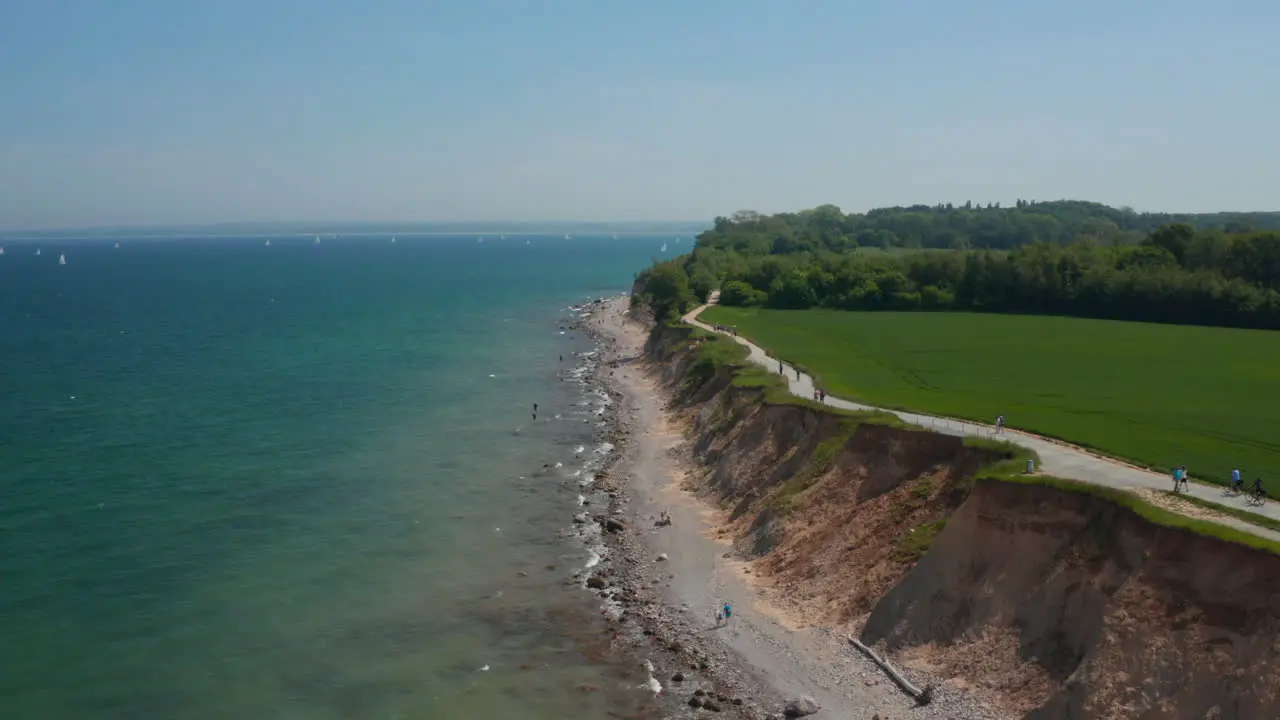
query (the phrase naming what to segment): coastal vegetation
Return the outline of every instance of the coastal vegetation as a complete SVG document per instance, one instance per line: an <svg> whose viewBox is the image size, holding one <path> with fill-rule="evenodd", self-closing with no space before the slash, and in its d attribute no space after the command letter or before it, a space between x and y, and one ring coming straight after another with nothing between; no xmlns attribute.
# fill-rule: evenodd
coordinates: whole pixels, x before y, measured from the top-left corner
<svg viewBox="0 0 1280 720"><path fill-rule="evenodd" d="M1068 440L1154 467L1186 465L1194 476L1225 481L1237 466L1249 477L1280 477L1280 442L1274 437L1274 409L1280 402L1275 358L1280 357L1280 332L1065 318L967 313L858 313L818 310L800 313L754 308L711 307L700 316L706 322L737 326L739 333L805 369L831 394L872 404L987 422L1002 414L1015 427Z"/></svg>
<svg viewBox="0 0 1280 720"><path fill-rule="evenodd" d="M863 214L846 214L829 205L802 212L766 216L747 211L716 219L689 254L652 266L637 279L642 301L650 303L661 317L675 317L719 288L723 305L788 309L825 308L847 310L953 310L1004 313L1058 315L1168 323L1280 329L1280 213L1230 213L1187 215L1136 213L1092 203L1064 201L1041 203L1020 201L1012 208L943 205L879 209ZM867 247L914 250L910 252L854 252Z"/></svg>

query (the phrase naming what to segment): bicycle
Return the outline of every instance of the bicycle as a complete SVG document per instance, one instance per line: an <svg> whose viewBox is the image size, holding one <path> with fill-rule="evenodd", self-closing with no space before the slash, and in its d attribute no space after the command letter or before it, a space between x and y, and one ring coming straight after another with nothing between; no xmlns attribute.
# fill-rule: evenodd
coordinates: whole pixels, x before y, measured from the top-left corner
<svg viewBox="0 0 1280 720"><path fill-rule="evenodd" d="M1246 499L1247 504L1260 505L1264 504L1267 497L1265 490L1261 488L1251 488Z"/></svg>

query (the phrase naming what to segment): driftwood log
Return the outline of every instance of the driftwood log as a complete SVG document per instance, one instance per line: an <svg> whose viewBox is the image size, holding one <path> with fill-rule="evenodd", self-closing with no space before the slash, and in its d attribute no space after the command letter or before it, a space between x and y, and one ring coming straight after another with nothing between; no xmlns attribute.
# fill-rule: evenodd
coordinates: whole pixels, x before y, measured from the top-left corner
<svg viewBox="0 0 1280 720"><path fill-rule="evenodd" d="M889 676L897 685L920 705L926 705L932 700L933 688L929 686L922 690L913 685L895 668L871 649L856 638L850 635L847 640L868 657Z"/></svg>

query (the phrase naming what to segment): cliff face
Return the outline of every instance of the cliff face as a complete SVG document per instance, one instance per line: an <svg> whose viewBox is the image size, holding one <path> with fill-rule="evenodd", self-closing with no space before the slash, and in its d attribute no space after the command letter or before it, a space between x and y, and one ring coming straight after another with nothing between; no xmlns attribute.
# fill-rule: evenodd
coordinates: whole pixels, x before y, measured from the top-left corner
<svg viewBox="0 0 1280 720"><path fill-rule="evenodd" d="M694 462L703 468L694 489L730 512L727 528L778 604L803 621L848 627L867 643L884 643L898 661L983 693L1008 710L1033 718L1280 718L1280 557L1203 536L1156 526L1103 498L1042 486L973 479L976 472L1000 458L998 450L968 446L957 438L884 425L797 402L767 402L763 390L733 383L733 369L699 360L701 340L682 328L659 327L647 348L675 398L673 409L687 418Z"/></svg>
<svg viewBox="0 0 1280 720"><path fill-rule="evenodd" d="M1038 668L1039 676L1018 689L1030 718L1280 718L1280 621L1280 563L1274 555L1191 533L1158 527L1100 498L1039 487L982 481L958 509L929 552L877 604L862 632L864 642L886 641L892 649L931 643L949 648L940 655L962 665L990 644L992 631L1003 635L1002 651Z"/></svg>

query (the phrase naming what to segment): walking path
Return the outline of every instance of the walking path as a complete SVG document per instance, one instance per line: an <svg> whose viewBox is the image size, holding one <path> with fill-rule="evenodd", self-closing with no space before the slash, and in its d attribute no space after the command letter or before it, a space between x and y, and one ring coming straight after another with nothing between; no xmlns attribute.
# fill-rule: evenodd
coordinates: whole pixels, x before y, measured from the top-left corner
<svg viewBox="0 0 1280 720"><path fill-rule="evenodd" d="M1163 491L1172 489L1172 477L1101 456L1082 448L1028 433L1006 428L997 434L995 427L967 421L870 406L826 395L826 404L850 410L876 410L892 413L905 422L948 435L996 438L1035 451L1040 457L1040 471L1058 477L1126 490L1145 489ZM814 398L814 384L810 376L770 356L760 347L740 336L727 335L750 350L750 360L772 371L785 370L782 374L792 393L800 397ZM1269 501L1261 506L1246 506L1244 497L1226 494L1219 486L1194 485L1190 492L1200 498L1280 520L1280 504ZM1213 521L1280 542L1280 533L1229 516L1217 515ZM716 328L697 319L699 314L717 300L715 293L709 302L691 311L683 318L685 322L712 332L720 332Z"/></svg>

